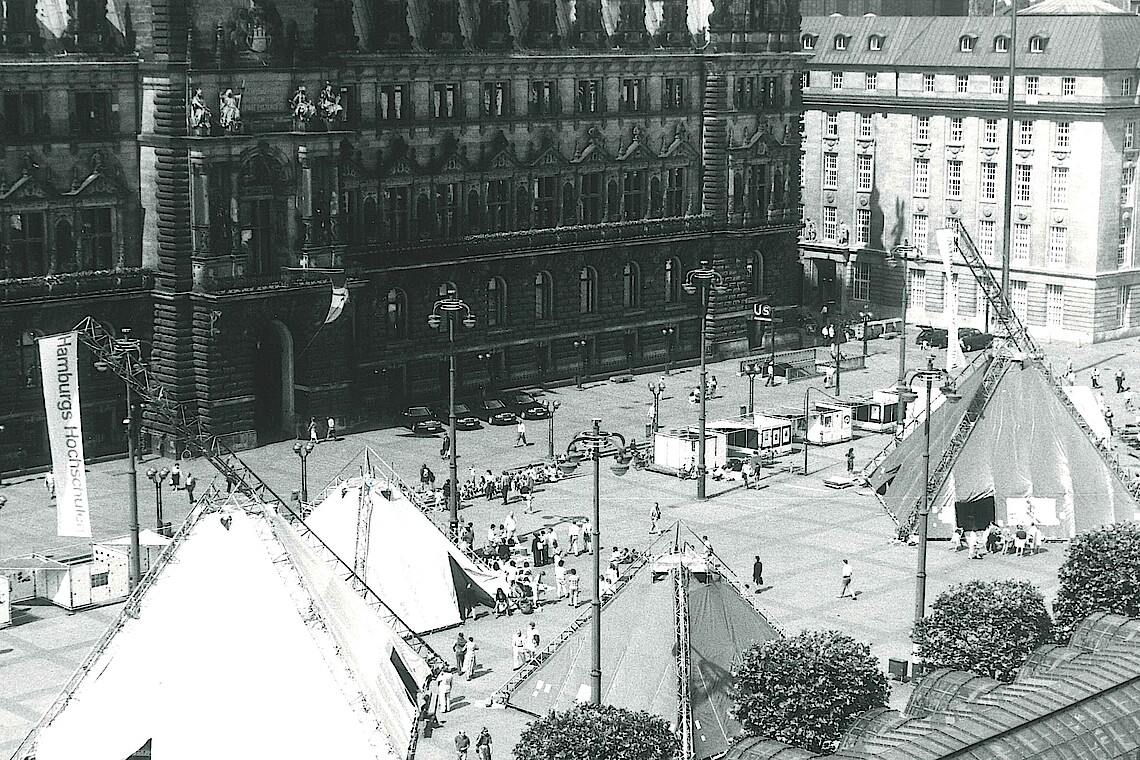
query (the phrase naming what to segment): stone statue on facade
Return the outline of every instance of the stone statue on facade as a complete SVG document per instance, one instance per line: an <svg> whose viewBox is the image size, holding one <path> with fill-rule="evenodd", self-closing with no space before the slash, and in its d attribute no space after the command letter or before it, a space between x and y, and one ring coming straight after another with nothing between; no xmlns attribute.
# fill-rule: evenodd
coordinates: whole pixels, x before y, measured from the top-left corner
<svg viewBox="0 0 1140 760"><path fill-rule="evenodd" d="M317 110L307 94L307 88L303 85L299 85L290 100L290 104L293 122L295 128L302 129L312 119L316 116Z"/></svg>
<svg viewBox="0 0 1140 760"><path fill-rule="evenodd" d="M814 220L807 218L805 221L803 240L810 241L815 241L817 238L817 232Z"/></svg>
<svg viewBox="0 0 1140 760"><path fill-rule="evenodd" d="M343 119L343 107L340 102L342 97L338 94L334 95L331 82L326 81L325 85L321 91L318 98L317 108L321 117L327 124Z"/></svg>
<svg viewBox="0 0 1140 760"><path fill-rule="evenodd" d="M244 86L241 92L235 94L231 88L227 88L224 93L220 95L219 101L220 107L219 125L228 134L241 133L241 101L243 96Z"/></svg>
<svg viewBox="0 0 1140 760"><path fill-rule="evenodd" d="M201 88L195 88L189 104L188 125L192 133L198 136L208 136L212 124L212 114L205 102Z"/></svg>

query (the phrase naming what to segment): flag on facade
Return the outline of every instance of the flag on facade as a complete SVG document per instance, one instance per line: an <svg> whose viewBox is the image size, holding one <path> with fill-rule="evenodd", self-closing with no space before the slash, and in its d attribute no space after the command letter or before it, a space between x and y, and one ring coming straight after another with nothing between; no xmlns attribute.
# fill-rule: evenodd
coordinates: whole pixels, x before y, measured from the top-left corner
<svg viewBox="0 0 1140 760"><path fill-rule="evenodd" d="M346 276L342 273L332 275L332 288L330 305L328 313L323 324L330 324L339 318L349 298L349 292L346 285Z"/></svg>

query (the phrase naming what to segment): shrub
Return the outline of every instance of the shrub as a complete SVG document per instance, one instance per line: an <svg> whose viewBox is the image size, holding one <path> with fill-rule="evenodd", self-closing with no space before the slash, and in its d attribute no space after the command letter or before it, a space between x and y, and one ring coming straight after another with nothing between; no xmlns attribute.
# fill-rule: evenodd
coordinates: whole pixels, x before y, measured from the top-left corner
<svg viewBox="0 0 1140 760"><path fill-rule="evenodd" d="M1060 586L1054 607L1056 622L1055 635L1058 641L1067 642L1071 637L1075 626L1088 615L1097 612L1113 613L1130 617L1140 617L1140 525L1130 522L1101 527L1078 535L1070 543L1065 561L1058 573Z"/></svg>
<svg viewBox="0 0 1140 760"><path fill-rule="evenodd" d="M673 760L679 749L679 742L666 720L643 711L636 712L614 706L585 704L562 712L553 712L528 724L514 750L517 760L635 760Z"/></svg>

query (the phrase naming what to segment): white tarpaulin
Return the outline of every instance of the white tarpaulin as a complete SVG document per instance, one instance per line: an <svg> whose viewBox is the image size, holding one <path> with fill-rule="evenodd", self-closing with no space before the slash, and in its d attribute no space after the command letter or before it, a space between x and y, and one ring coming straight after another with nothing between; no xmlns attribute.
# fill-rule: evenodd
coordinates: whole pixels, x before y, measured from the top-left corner
<svg viewBox="0 0 1140 760"><path fill-rule="evenodd" d="M1064 386L1063 389L1066 395L1076 408L1087 425L1091 428L1098 439L1102 441L1110 437L1110 431L1102 410L1090 386Z"/></svg>
<svg viewBox="0 0 1140 760"><path fill-rule="evenodd" d="M74 332L39 338L40 364L47 425L52 459L52 469L56 485L57 531L58 536L91 537L91 533L81 418L78 360L78 335Z"/></svg>

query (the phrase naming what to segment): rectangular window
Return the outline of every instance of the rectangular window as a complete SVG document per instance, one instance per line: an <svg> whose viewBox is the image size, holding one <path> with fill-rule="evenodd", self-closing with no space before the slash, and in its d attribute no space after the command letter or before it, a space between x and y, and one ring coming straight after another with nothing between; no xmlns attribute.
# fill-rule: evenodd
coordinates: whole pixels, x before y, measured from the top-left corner
<svg viewBox="0 0 1140 760"><path fill-rule="evenodd" d="M918 252L924 255L927 253L928 233L928 216L925 214L912 214L912 241Z"/></svg>
<svg viewBox="0 0 1140 760"><path fill-rule="evenodd" d="M869 263L857 263L853 266L852 277L852 298L856 301L867 301L871 299L870 291L871 277L871 269Z"/></svg>
<svg viewBox="0 0 1140 760"><path fill-rule="evenodd" d="M405 95L408 86L401 84L392 84L390 85L382 85L380 89L380 120L386 122L400 121L409 118L405 103Z"/></svg>
<svg viewBox="0 0 1140 760"><path fill-rule="evenodd" d="M1128 97L1133 95L1133 78L1127 76L1122 78L1121 83L1121 96Z"/></svg>
<svg viewBox="0 0 1140 760"><path fill-rule="evenodd" d="M920 116L916 118L915 140L919 142L929 142L930 138L930 117Z"/></svg>
<svg viewBox="0 0 1140 760"><path fill-rule="evenodd" d="M528 110L532 116L550 116L558 114L557 83L553 80L532 80L529 85Z"/></svg>
<svg viewBox="0 0 1140 760"><path fill-rule="evenodd" d="M679 111L685 109L685 79L681 78L664 78L662 105L663 110Z"/></svg>
<svg viewBox="0 0 1140 760"><path fill-rule="evenodd" d="M1116 316L1116 320L1117 326L1122 327L1129 326L1129 314L1131 310L1131 286L1126 285L1119 288L1117 301Z"/></svg>
<svg viewBox="0 0 1140 760"><path fill-rule="evenodd" d="M1126 206L1132 206L1134 194L1135 168L1131 166L1125 166L1123 170L1121 189L1121 205Z"/></svg>
<svg viewBox="0 0 1140 760"><path fill-rule="evenodd" d="M684 210L683 206L684 198L685 176L686 168L673 168L666 171L667 182L666 197L666 211L668 216L675 217L683 216Z"/></svg>
<svg viewBox="0 0 1140 760"><path fill-rule="evenodd" d="M394 241L407 241L409 236L410 202L410 191L408 187L396 187L394 188L385 188L383 192L386 230L388 239Z"/></svg>
<svg viewBox="0 0 1140 760"><path fill-rule="evenodd" d="M41 212L8 212L3 215L4 235L0 242L6 243L6 251L0 246L0 265L7 269L7 276L15 278L44 276L47 263L45 229L45 215Z"/></svg>
<svg viewBox="0 0 1140 760"><path fill-rule="evenodd" d="M989 145L996 144L998 132L998 119L986 119L984 122L983 139L983 143Z"/></svg>
<svg viewBox="0 0 1140 760"><path fill-rule="evenodd" d="M602 222L602 196L603 174L598 172L596 173L589 173L581 175L580 199L582 206L582 220L584 224L596 224Z"/></svg>
<svg viewBox="0 0 1140 760"><path fill-rule="evenodd" d="M983 256L992 257L995 252L995 240L996 224L994 220L979 220L979 240L978 244L979 250Z"/></svg>
<svg viewBox="0 0 1140 760"><path fill-rule="evenodd" d="M486 118L497 118L509 115L509 107L507 102L509 93L509 83L503 81L483 82L482 103L482 115Z"/></svg>
<svg viewBox="0 0 1140 760"><path fill-rule="evenodd" d="M540 228L550 228L555 226L557 222L557 212L558 208L557 199L558 178L553 176L543 176L535 178L534 183L535 209L535 227Z"/></svg>
<svg viewBox="0 0 1140 760"><path fill-rule="evenodd" d="M968 75L956 75L956 91L960 94L964 94L968 92L969 79Z"/></svg>
<svg viewBox="0 0 1140 760"><path fill-rule="evenodd" d="M836 71L831 73L831 83L832 89L840 89L843 87L844 79L844 73L841 71Z"/></svg>
<svg viewBox="0 0 1140 760"><path fill-rule="evenodd" d="M1031 200L1031 189L1032 169L1031 165L1025 164L1018 164L1016 167L1015 177L1016 177L1015 185L1014 200L1020 203L1029 203Z"/></svg>
<svg viewBox="0 0 1140 760"><path fill-rule="evenodd" d="M1017 223L1013 224L1012 247L1012 260L1016 261L1025 262L1030 259L1030 225L1025 223Z"/></svg>
<svg viewBox="0 0 1140 760"><path fill-rule="evenodd" d="M931 73L925 73L923 76L923 91L926 93L931 93L935 92L935 75Z"/></svg>
<svg viewBox="0 0 1140 760"><path fill-rule="evenodd" d="M109 572L93 572L90 577L90 585L92 589L109 586Z"/></svg>
<svg viewBox="0 0 1140 760"><path fill-rule="evenodd" d="M916 196L927 196L929 193L929 159L923 158L917 158L913 160L913 194Z"/></svg>
<svg viewBox="0 0 1140 760"><path fill-rule="evenodd" d="M838 189L838 171L837 167L838 159L838 153L823 153L823 179L823 188Z"/></svg>
<svg viewBox="0 0 1140 760"><path fill-rule="evenodd" d="M491 179L487 184L488 227L490 232L504 232L510 230L511 184L510 180L504 179Z"/></svg>
<svg viewBox="0 0 1140 760"><path fill-rule="evenodd" d="M865 74L865 90L871 91L877 89L877 73L873 72L869 72Z"/></svg>
<svg viewBox="0 0 1140 760"><path fill-rule="evenodd" d="M29 137L37 135L40 131L39 125L42 119L43 109L40 92L4 92L3 97L3 133L10 137Z"/></svg>
<svg viewBox="0 0 1140 760"><path fill-rule="evenodd" d="M1032 147L1033 139L1034 122L1030 120L1020 122L1019 135L1018 143L1019 147Z"/></svg>
<svg viewBox="0 0 1140 760"><path fill-rule="evenodd" d="M1039 76L1026 76L1025 80L1026 90L1026 94L1032 96L1040 95L1040 80Z"/></svg>
<svg viewBox="0 0 1140 760"><path fill-rule="evenodd" d="M836 240L838 231L837 224L837 208L826 205L823 209L823 236L825 240Z"/></svg>
<svg viewBox="0 0 1140 760"><path fill-rule="evenodd" d="M110 92L78 92L74 94L73 128L79 135L97 135L108 134L111 130L111 115L112 111L111 96Z"/></svg>
<svg viewBox="0 0 1140 760"><path fill-rule="evenodd" d="M1059 328L1063 326L1064 320L1064 299L1063 286L1059 284L1046 284L1046 326L1050 327Z"/></svg>
<svg viewBox="0 0 1140 760"><path fill-rule="evenodd" d="M114 263L112 223L113 211L109 208L83 208L80 215L79 246L79 265L82 270L110 270Z"/></svg>
<svg viewBox="0 0 1140 760"><path fill-rule="evenodd" d="M871 210L861 208L856 210L855 217L856 236L854 241L858 244L868 244L870 239Z"/></svg>
<svg viewBox="0 0 1140 760"><path fill-rule="evenodd" d="M873 182L873 157L869 155L861 154L857 156L856 189L862 191L871 191Z"/></svg>
<svg viewBox="0 0 1140 760"><path fill-rule="evenodd" d="M641 170L625 172L623 179L623 199L625 215L625 219L630 220L640 219L644 216L645 172Z"/></svg>
<svg viewBox="0 0 1140 760"><path fill-rule="evenodd" d="M1124 143L1124 149L1129 150L1133 149L1135 145L1135 122L1131 121L1125 122Z"/></svg>
<svg viewBox="0 0 1140 760"><path fill-rule="evenodd" d="M458 229L460 186L456 183L442 183L436 186L436 215L438 227L438 234L442 237L448 238L456 236Z"/></svg>
<svg viewBox="0 0 1140 760"><path fill-rule="evenodd" d="M589 114L601 113L602 107L602 94L601 79L582 79L577 81L576 93L577 97L577 112Z"/></svg>
<svg viewBox="0 0 1140 760"><path fill-rule="evenodd" d="M996 180L997 164L990 162L981 163L980 170L980 196L982 201L996 201Z"/></svg>
<svg viewBox="0 0 1140 760"><path fill-rule="evenodd" d="M628 78L622 80L621 91L620 111L627 113L648 111L648 104L645 97L646 89L646 80L639 78Z"/></svg>
<svg viewBox="0 0 1140 760"><path fill-rule="evenodd" d="M1063 208L1067 205L1068 185L1068 167L1063 167L1055 166L1051 168L1050 185L1050 204L1054 207Z"/></svg>
<svg viewBox="0 0 1140 760"><path fill-rule="evenodd" d="M1028 315L1028 282L1020 280L1010 280L1012 299L1011 307L1013 312L1023 324L1026 322Z"/></svg>
<svg viewBox="0 0 1140 760"><path fill-rule="evenodd" d="M962 191L962 161L952 159L947 161L946 193L948 198L957 199L961 197Z"/></svg>
<svg viewBox="0 0 1140 760"><path fill-rule="evenodd" d="M1061 78L1061 95L1065 97L1074 96L1076 87L1076 81L1075 77L1066 76Z"/></svg>
<svg viewBox="0 0 1140 760"><path fill-rule="evenodd" d="M811 85L811 71L805 71L801 73L801 89L804 90L809 89Z"/></svg>
<svg viewBox="0 0 1140 760"><path fill-rule="evenodd" d="M1067 228L1054 225L1049 227L1048 256L1048 264L1052 266L1062 266L1066 264L1067 244Z"/></svg>
<svg viewBox="0 0 1140 760"><path fill-rule="evenodd" d="M740 110L749 110L755 108L759 105L760 97L758 78L754 76L734 76L734 85L733 108Z"/></svg>
<svg viewBox="0 0 1140 760"><path fill-rule="evenodd" d="M838 137L838 113L827 113L825 119L825 135L829 137Z"/></svg>
<svg viewBox="0 0 1140 760"><path fill-rule="evenodd" d="M1131 232L1132 228L1130 219L1123 219L1120 224L1118 239L1117 264L1118 268L1124 267L1128 261L1128 254L1131 248Z"/></svg>
<svg viewBox="0 0 1140 760"><path fill-rule="evenodd" d="M1006 78L1004 75L1000 76L991 75L990 80L991 94L997 95L1001 95L1005 94L1005 86Z"/></svg>
<svg viewBox="0 0 1140 760"><path fill-rule="evenodd" d="M964 119L959 117L950 118L950 125L949 138L951 143L959 143L963 142L964 136Z"/></svg>
<svg viewBox="0 0 1140 760"><path fill-rule="evenodd" d="M869 139L873 137L872 117L871 114L859 114L858 120L859 118L858 134L860 139Z"/></svg>
<svg viewBox="0 0 1140 760"><path fill-rule="evenodd" d="M1060 150L1067 150L1069 147L1069 142L1071 122L1057 122L1055 125L1055 138L1054 143L1056 148Z"/></svg>
<svg viewBox="0 0 1140 760"><path fill-rule="evenodd" d="M445 83L433 85L432 114L434 119L451 119L457 117L459 104L459 83Z"/></svg>
<svg viewBox="0 0 1140 760"><path fill-rule="evenodd" d="M926 295L926 274L925 270L915 269L910 271L910 290L908 296L908 309L925 309Z"/></svg>

